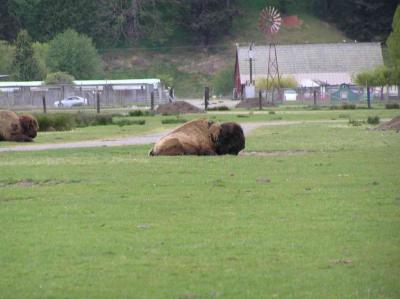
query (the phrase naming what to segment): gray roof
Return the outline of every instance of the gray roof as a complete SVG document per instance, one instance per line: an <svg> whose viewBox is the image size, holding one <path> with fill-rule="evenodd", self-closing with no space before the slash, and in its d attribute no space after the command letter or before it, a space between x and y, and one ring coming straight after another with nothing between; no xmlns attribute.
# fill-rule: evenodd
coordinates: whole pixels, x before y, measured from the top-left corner
<svg viewBox="0 0 400 299"><path fill-rule="evenodd" d="M276 46L280 75L311 74L321 74L325 73L340 74L348 74L349 78L353 74L361 71L383 65L383 60L381 46L379 43L338 43L334 44L312 44L278 45ZM253 69L253 73L255 77L266 76L267 74L268 52L269 46L256 46L252 48L254 52ZM242 83L245 83L249 78L249 65L248 46L243 47L238 47L238 53L240 74Z"/></svg>

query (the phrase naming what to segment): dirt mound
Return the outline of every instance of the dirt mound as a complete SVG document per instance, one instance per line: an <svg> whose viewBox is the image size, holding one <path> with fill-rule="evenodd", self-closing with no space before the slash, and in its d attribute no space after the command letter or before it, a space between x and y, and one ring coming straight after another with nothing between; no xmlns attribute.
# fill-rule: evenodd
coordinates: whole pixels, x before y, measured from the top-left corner
<svg viewBox="0 0 400 299"><path fill-rule="evenodd" d="M259 108L259 100L257 99L244 99L246 100L242 100L234 107L239 108L243 108L248 109ZM262 99L262 107L273 107L276 105L272 104L274 103L268 102L264 99L263 101Z"/></svg>
<svg viewBox="0 0 400 299"><path fill-rule="evenodd" d="M398 116L389 121L384 123L377 127L377 130L388 130L393 129L399 131L400 131L400 116Z"/></svg>
<svg viewBox="0 0 400 299"><path fill-rule="evenodd" d="M187 102L183 101L175 101L175 102L159 105L155 112L158 114L171 114L190 113L201 113L204 111L199 108Z"/></svg>

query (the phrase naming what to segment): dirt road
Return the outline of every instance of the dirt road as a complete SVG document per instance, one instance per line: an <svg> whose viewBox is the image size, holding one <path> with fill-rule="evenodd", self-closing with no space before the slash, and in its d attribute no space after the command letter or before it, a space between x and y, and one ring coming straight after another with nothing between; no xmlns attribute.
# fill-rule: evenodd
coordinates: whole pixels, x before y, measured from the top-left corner
<svg viewBox="0 0 400 299"><path fill-rule="evenodd" d="M172 130L168 130L159 133L153 134L140 135L129 137L101 140L96 140L82 141L63 143L41 144L28 144L6 147L0 147L0 152L34 151L58 149L80 148L103 147L137 145L150 144L155 142ZM340 121L275 121L251 123L240 123L246 136L253 130L265 126L296 125L310 123L331 123L344 122L339 120Z"/></svg>

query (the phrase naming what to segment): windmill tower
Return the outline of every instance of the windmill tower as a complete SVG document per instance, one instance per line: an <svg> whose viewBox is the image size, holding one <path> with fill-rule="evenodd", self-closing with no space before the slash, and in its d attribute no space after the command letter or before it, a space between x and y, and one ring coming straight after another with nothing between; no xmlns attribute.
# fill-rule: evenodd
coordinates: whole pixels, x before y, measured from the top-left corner
<svg viewBox="0 0 400 299"><path fill-rule="evenodd" d="M261 31L265 34L267 41L268 54L267 61L267 90L272 90L272 103L274 103L274 93L275 89L279 90L280 82L280 78L278 62L277 57L276 47L276 43L274 37L279 31L282 23L282 19L278 10L271 6L263 9L260 14L259 23L259 27Z"/></svg>

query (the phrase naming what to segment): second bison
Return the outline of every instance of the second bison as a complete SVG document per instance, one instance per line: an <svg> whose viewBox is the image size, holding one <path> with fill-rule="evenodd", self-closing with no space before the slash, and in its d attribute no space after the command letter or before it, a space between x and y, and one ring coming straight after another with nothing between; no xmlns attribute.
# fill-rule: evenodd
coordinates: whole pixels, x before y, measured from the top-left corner
<svg viewBox="0 0 400 299"><path fill-rule="evenodd" d="M224 154L237 155L245 146L245 139L243 131L239 124L231 122L221 124L205 119L201 119L188 122L180 126L167 135L160 139L149 153L151 156L162 155L172 156L177 155L226 155Z"/></svg>

